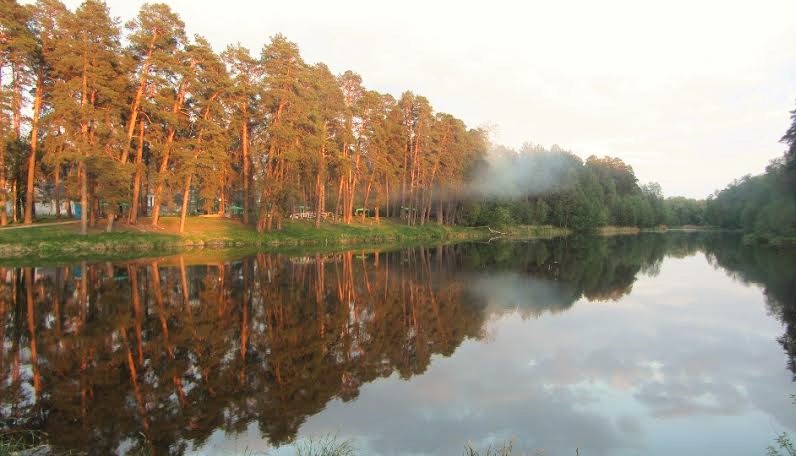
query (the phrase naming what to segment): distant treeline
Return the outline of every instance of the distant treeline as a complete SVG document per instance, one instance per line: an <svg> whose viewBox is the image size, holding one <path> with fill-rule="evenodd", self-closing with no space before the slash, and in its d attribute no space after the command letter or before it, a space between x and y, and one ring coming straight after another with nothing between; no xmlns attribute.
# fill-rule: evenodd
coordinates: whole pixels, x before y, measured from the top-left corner
<svg viewBox="0 0 796 456"><path fill-rule="evenodd" d="M574 154L554 145L549 150L537 145L526 144L518 151L501 147L494 149L476 173L474 188L475 196L465 204L464 221L470 225L546 224L582 230L608 225L651 227L663 225L700 225L704 223L704 201L678 197L664 199L660 185L656 183L640 185L631 167L618 158L592 156L584 161Z"/></svg>
<svg viewBox="0 0 796 456"><path fill-rule="evenodd" d="M295 43L275 34L256 56L238 44L216 53L203 37L186 38L183 21L165 4L144 4L136 18L122 26L103 1L87 0L72 12L58 0L40 0L30 6L8 0L0 1L0 140L0 226L12 221L33 223L37 202L48 202L56 216L80 216L83 231L100 223L112 230L115 219L134 224L145 215L156 226L162 210L179 211L182 219L195 212L237 216L262 231L281 227L283 219L296 214L319 223L329 217L349 224L355 216L399 217L411 224L485 224L528 223L549 224L580 230L608 224L648 226L703 223L701 202L682 199L664 200L658 184L639 185L631 167L617 158L580 158L555 146L549 150L529 145L518 152L489 145L484 129L471 128L452 115L434 111L427 98L406 91L397 98L364 88L361 77L350 70L335 76L325 64L304 62Z"/></svg>
<svg viewBox="0 0 796 456"><path fill-rule="evenodd" d="M746 240L757 242L796 242L796 109L791 114L792 124L781 140L789 147L784 155L770 163L764 174L754 176L748 175L734 181L725 188L708 198L705 213L707 223L729 229L740 229L748 233Z"/></svg>
<svg viewBox="0 0 796 456"><path fill-rule="evenodd" d="M550 150L527 144L518 151L499 147L487 157L476 182L487 182L476 187L478 197L465 204L464 218L467 223L475 225L524 223L529 224L550 224L580 230L607 225L650 227L659 226L705 225L744 231L748 242L796 243L796 109L791 114L792 123L781 141L789 147L784 155L770 163L764 174L755 176L747 175L730 183L726 188L702 200L674 197L664 199L659 184L639 185L632 168L619 158L590 156L585 162L575 155L554 145Z"/></svg>

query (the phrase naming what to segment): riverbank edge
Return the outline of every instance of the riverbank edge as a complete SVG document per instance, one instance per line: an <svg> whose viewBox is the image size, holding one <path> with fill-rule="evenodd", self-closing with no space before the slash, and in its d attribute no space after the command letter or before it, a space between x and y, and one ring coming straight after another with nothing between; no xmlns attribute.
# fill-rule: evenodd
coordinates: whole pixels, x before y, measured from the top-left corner
<svg viewBox="0 0 796 456"><path fill-rule="evenodd" d="M435 223L419 226L409 226L394 220L383 219L381 223L325 223L316 229L312 222L290 221L280 230L258 234L254 229L233 221L220 221L224 233L219 233L217 227L208 234L199 229L182 234L163 232L144 231L94 232L85 237L75 232L51 234L50 230L61 230L60 224L33 226L39 231L30 236L14 239L15 235L23 232L0 228L0 264L27 262L55 264L76 261L94 261L151 258L203 251L227 250L243 254L260 251L298 255L310 253L327 253L355 249L380 250L471 241L504 239L509 240L548 239L576 234L573 230L547 225L514 225L494 228L489 226L474 227L439 225ZM604 226L593 229L588 234L609 237L673 231L712 231L716 228L695 226L642 228L629 226Z"/></svg>
<svg viewBox="0 0 796 456"><path fill-rule="evenodd" d="M43 231L41 237L34 235L19 241L0 238L0 261L30 260L97 260L129 258L155 257L205 249L259 250L294 253L328 251L356 248L392 247L483 240L499 236L509 236L513 238L551 238L570 234L569 230L548 226L513 226L498 235L489 227L468 227L431 224L420 226L409 226L389 221L378 224L363 225L325 224L318 229L306 222L292 222L282 230L257 234L253 229L232 229L225 233L206 234L194 232L184 234L143 232L92 233L86 236L75 233L61 234L53 238Z"/></svg>

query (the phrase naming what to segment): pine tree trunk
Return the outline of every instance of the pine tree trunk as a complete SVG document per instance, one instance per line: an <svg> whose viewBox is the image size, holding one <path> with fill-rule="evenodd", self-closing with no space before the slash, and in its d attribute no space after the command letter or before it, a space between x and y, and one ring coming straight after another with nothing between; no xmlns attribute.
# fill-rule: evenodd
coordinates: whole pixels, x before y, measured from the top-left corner
<svg viewBox="0 0 796 456"><path fill-rule="evenodd" d="M155 227L159 226L158 225L160 214L161 198L163 190L163 184L159 181L156 186L153 197L152 217L151 222L151 226Z"/></svg>
<svg viewBox="0 0 796 456"><path fill-rule="evenodd" d="M368 202L370 194L372 183L373 182L368 182L368 184L364 198L363 203L363 207L362 220L363 224L365 222L368 205Z"/></svg>
<svg viewBox="0 0 796 456"><path fill-rule="evenodd" d="M319 228L321 220L323 208L322 207L323 203L324 195L325 184L321 182L321 176L320 170L316 176L316 207L315 228Z"/></svg>
<svg viewBox="0 0 796 456"><path fill-rule="evenodd" d="M190 189L192 177L190 173L186 178L183 194L183 199L180 219L179 230L180 234L184 232L185 223L187 214L188 206L190 199Z"/></svg>
<svg viewBox="0 0 796 456"><path fill-rule="evenodd" d="M337 209L342 209L339 212L343 222L348 223L347 209L348 205L347 203L348 187L350 184L350 179L346 178L345 174L341 169L340 176L340 184L338 192L337 205ZM342 152L342 158L345 163L348 159L348 154L349 144L345 141L341 150Z"/></svg>
<svg viewBox="0 0 796 456"><path fill-rule="evenodd" d="M346 224L350 224L352 220L353 216L353 192L354 194L352 171L349 171L348 179L346 185L344 197L344 210L345 214L344 221Z"/></svg>
<svg viewBox="0 0 796 456"><path fill-rule="evenodd" d="M168 170L168 167L170 151L176 131L172 128L169 133L166 143L164 147L162 160L158 172L158 181L154 191L153 200L152 218L151 225L154 227L158 226L161 202L164 185L165 176Z"/></svg>
<svg viewBox="0 0 796 456"><path fill-rule="evenodd" d="M265 174L265 183L263 186L260 197L260 202L258 210L257 226L257 230L260 234L270 228L270 222L271 212L268 206L268 199L270 194L271 188L269 185L271 183L273 176L273 168L270 164L266 167ZM275 146L272 144L269 148L268 156L273 157L276 151Z"/></svg>
<svg viewBox="0 0 796 456"><path fill-rule="evenodd" d="M354 205L355 195L357 183L357 177L359 166L360 158L360 154L357 154L354 168L349 171L348 199L348 205L347 218L346 223L349 224L352 222L354 214Z"/></svg>
<svg viewBox="0 0 796 456"><path fill-rule="evenodd" d="M338 193L336 201L335 211L335 215L339 215L344 218L344 208L342 213L341 210L341 202L343 191L344 182L344 178L341 174L338 189Z"/></svg>
<svg viewBox="0 0 796 456"><path fill-rule="evenodd" d="M6 226L8 222L7 198L8 186L7 172L5 164L5 153L0 153L0 226ZM16 93L19 85L15 74L14 77L14 94L12 107L16 108L16 101L17 97ZM19 117L15 108L14 111L14 122L15 130ZM12 74L14 74L13 65L12 67Z"/></svg>
<svg viewBox="0 0 796 456"><path fill-rule="evenodd" d="M84 161L81 161L79 165L78 171L80 183L81 211L81 234L86 236L88 225L88 210L89 212L88 203L88 181L86 169Z"/></svg>
<svg viewBox="0 0 796 456"><path fill-rule="evenodd" d="M19 64L12 64L13 84L12 106L13 116L13 126L14 136L17 141L21 140L22 100L22 85L20 81L20 71Z"/></svg>
<svg viewBox="0 0 796 456"><path fill-rule="evenodd" d="M250 205L251 200L250 193L250 183L251 179L250 172L249 144L248 131L248 100L245 100L243 106L242 129L242 149L243 171L243 223L248 225L249 221Z"/></svg>
<svg viewBox="0 0 796 456"><path fill-rule="evenodd" d="M59 187L60 181L60 165L56 165L54 173L54 194L55 208L56 218L59 219L61 218L61 204Z"/></svg>
<svg viewBox="0 0 796 456"><path fill-rule="evenodd" d="M137 121L137 118L142 97L145 90L151 62L151 58L158 35L157 30L153 30L153 34L148 49L141 72L141 80L131 107L129 124L128 124L126 145L122 152L121 160L123 164L127 162L129 151Z"/></svg>
<svg viewBox="0 0 796 456"><path fill-rule="evenodd" d="M154 192L153 199L152 217L151 226L157 227L159 222L161 201L164 185L165 176L168 170L170 150L172 146L176 132L176 128L171 127L167 136L163 151L163 157L158 172L158 181ZM177 94L172 110L172 114L177 114L183 103L184 99L187 83L184 79L180 84L180 88ZM192 63L191 69L195 66Z"/></svg>
<svg viewBox="0 0 796 456"><path fill-rule="evenodd" d="M20 204L18 190L18 180L15 179L12 185L12 219L13 223L18 223L19 208Z"/></svg>
<svg viewBox="0 0 796 456"><path fill-rule="evenodd" d="M225 185L226 179L226 171L223 171L221 179L220 186L221 190L220 194L218 214L219 216L223 217L225 216L226 202L226 189Z"/></svg>
<svg viewBox="0 0 796 456"><path fill-rule="evenodd" d="M99 212L100 208L99 201L96 195L96 191L95 186L93 181L89 183L89 196L88 194L89 201L89 205L91 209L89 216L89 227L96 227L99 216Z"/></svg>
<svg viewBox="0 0 796 456"><path fill-rule="evenodd" d="M261 193L260 204L258 212L257 226L257 230L260 234L266 230L266 220L268 216L268 210L266 205L268 190L267 192L267 187L263 187L263 189Z"/></svg>
<svg viewBox="0 0 796 456"><path fill-rule="evenodd" d="M84 118L81 121L81 138L82 143L81 158L78 169L78 176L80 183L81 211L81 234L86 235L89 222L89 206L88 171L86 165L88 153L86 149L88 146L88 125ZM83 58L82 89L81 94L81 113L84 112L88 102L88 92L87 57L84 53Z"/></svg>
<svg viewBox="0 0 796 456"><path fill-rule="evenodd" d="M106 223L106 232L111 232L116 215L115 208L111 208L106 215L107 220ZM90 225L93 226L97 223L96 221L100 214L96 211L93 211L92 214L93 217L90 222ZM99 199L94 199L96 206L99 206Z"/></svg>
<svg viewBox="0 0 796 456"><path fill-rule="evenodd" d="M408 160L410 147L408 139L404 147L404 154L403 167L401 171L401 185L400 196L399 217L402 215L403 207L405 207L407 201L406 196L407 184Z"/></svg>
<svg viewBox="0 0 796 456"><path fill-rule="evenodd" d="M36 160L38 141L38 128L42 97L43 92L44 76L43 70L39 70L34 98L33 116L31 122L31 148L27 172L26 200L26 204L24 220L24 224L32 224L35 201L34 190L35 178Z"/></svg>
<svg viewBox="0 0 796 456"><path fill-rule="evenodd" d="M150 213L149 208L148 195L150 194L150 190L149 179L143 181L142 186L143 184L143 191L141 191L139 204L141 208L140 212L145 216Z"/></svg>
<svg viewBox="0 0 796 456"><path fill-rule="evenodd" d="M136 173L134 179L133 185L132 204L129 216L129 224L136 224L139 212L139 206L141 182L142 181L144 169L142 161L143 157L144 133L144 120L140 120L139 133L136 158Z"/></svg>
<svg viewBox="0 0 796 456"><path fill-rule="evenodd" d="M385 189L384 193L386 197L385 201L384 199L385 205L385 213L386 217L390 218L390 206L391 208L390 200L389 185L389 181L385 176Z"/></svg>

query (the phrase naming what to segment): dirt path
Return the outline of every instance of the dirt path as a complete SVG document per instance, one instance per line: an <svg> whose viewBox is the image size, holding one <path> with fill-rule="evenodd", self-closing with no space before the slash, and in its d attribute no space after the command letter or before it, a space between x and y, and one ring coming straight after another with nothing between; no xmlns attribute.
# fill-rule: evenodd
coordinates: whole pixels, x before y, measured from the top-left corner
<svg viewBox="0 0 796 456"><path fill-rule="evenodd" d="M74 224L79 223L79 220L75 220L73 221L69 221L49 223L43 223L27 225L23 225L9 226L1 228L0 227L0 231L5 230L22 229L27 228L42 227L60 225Z"/></svg>

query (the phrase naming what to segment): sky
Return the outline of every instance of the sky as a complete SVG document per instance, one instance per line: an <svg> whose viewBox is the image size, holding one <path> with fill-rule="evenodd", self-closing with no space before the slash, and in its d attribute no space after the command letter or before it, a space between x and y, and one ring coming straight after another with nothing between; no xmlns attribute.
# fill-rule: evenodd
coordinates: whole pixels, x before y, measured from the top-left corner
<svg viewBox="0 0 796 456"><path fill-rule="evenodd" d="M257 55L270 36L280 32L298 44L307 63L325 62L336 74L350 69L360 74L367 88L398 95L407 89L427 97L437 111L449 112L473 126L490 126L494 141L516 148L526 141L547 146L557 144L583 157L615 155L632 165L640 182L660 182L666 194L703 198L741 175L762 173L770 160L783 154L785 147L779 141L790 123L789 114L796 103L796 0L731 1L543 1L511 2L403 0L399 2L337 0L245 1L166 0L185 21L188 33L204 35L219 52L228 44L239 42ZM143 0L106 0L113 14L125 21L134 17ZM80 1L66 0L67 5L74 8Z"/></svg>

